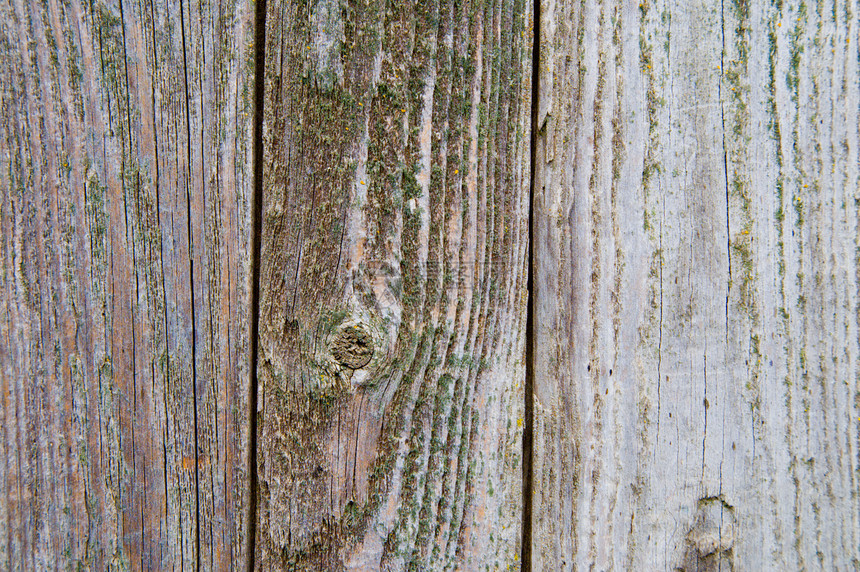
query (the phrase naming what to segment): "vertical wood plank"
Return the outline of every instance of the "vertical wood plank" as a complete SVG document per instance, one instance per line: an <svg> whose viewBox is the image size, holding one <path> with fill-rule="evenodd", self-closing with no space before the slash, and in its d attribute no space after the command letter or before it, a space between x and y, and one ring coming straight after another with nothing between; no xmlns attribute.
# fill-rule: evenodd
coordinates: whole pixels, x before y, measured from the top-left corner
<svg viewBox="0 0 860 572"><path fill-rule="evenodd" d="M668 570L849 569L858 565L860 538L858 486L858 438L860 434L858 360L858 184L858 27L856 1L688 2L646 0L642 2L545 2L542 15L535 210L535 355L533 569L642 568Z"/></svg>
<svg viewBox="0 0 860 572"><path fill-rule="evenodd" d="M521 529L522 435L528 215L532 6L527 1L386 3L320 1L267 3L259 385L259 486L257 562L261 568L330 569L472 569L517 567Z"/></svg>
<svg viewBox="0 0 860 572"><path fill-rule="evenodd" d="M0 567L7 569L227 569L243 567L244 501L247 490L247 323L249 200L251 181L252 10L249 2L8 1L0 3L0 68L3 123L0 129L0 224L2 228L2 323L0 327L4 431L0 483L7 496L0 510Z"/></svg>

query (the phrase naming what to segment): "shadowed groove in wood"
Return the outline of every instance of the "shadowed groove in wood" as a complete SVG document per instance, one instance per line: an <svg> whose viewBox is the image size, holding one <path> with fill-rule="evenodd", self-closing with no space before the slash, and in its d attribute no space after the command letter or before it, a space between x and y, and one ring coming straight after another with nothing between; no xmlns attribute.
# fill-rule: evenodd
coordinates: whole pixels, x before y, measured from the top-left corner
<svg viewBox="0 0 860 572"><path fill-rule="evenodd" d="M259 383L258 368L259 347L260 279L263 191L263 121L265 98L265 82L266 0L257 0L255 4L254 33L254 88L253 121L253 193L251 203L251 244L250 248L251 260L251 287L249 309L249 357L250 377L248 411L248 464L249 486L247 512L246 569L251 572L255 569L258 490L259 483L257 471L258 423L258 387Z"/></svg>
<svg viewBox="0 0 860 572"><path fill-rule="evenodd" d="M523 505L521 550L521 568L523 572L532 572L532 542L533 472L534 396L534 356L535 348L534 325L534 270L534 207L537 143L538 120L540 93L540 76L539 72L540 52L541 0L534 0L533 13L534 30L532 38L532 79L530 139L529 224L527 295L527 312L525 338L525 377L524 410L525 424L523 432Z"/></svg>

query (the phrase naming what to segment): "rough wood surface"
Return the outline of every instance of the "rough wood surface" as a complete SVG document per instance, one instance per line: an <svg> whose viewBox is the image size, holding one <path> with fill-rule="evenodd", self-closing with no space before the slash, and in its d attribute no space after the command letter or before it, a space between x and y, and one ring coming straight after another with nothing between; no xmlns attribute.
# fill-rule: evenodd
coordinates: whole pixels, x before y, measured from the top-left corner
<svg viewBox="0 0 860 572"><path fill-rule="evenodd" d="M262 75L254 79L255 7L248 2L1 0L0 5L0 486L0 569L227 569L370 570L517 569L522 547L532 570L860 569L860 35L857 0L687 1L545 0L541 3L532 229L529 237L533 5L529 0L400 2L267 0ZM260 172L252 159L255 80L262 86ZM533 462L522 498L526 403L533 416ZM532 245L531 340L527 340L529 241ZM256 286L249 266L257 251L261 262ZM258 199L262 216L254 229L251 205ZM533 403L526 394L527 366L534 386Z"/></svg>
<svg viewBox="0 0 860 572"><path fill-rule="evenodd" d="M856 569L860 564L860 485L858 471L859 388L858 261L858 8L856 1L694 2L644 0L640 2L550 0L542 4L535 210L535 360L533 533L533 569L771 570Z"/></svg>
<svg viewBox="0 0 860 572"><path fill-rule="evenodd" d="M250 140L252 11L248 2L153 2L54 0L5 0L0 3L0 293L0 381L3 435L0 439L0 569L9 570L231 569L243 567L243 500L247 492L247 289L248 197L251 181Z"/></svg>
<svg viewBox="0 0 860 572"><path fill-rule="evenodd" d="M266 47L259 384L259 499L257 519L257 563L260 568L385 570L498 569L519 566L522 478L521 451L528 216L532 6L521 0L493 2L319 2L269 1L266 17Z"/></svg>

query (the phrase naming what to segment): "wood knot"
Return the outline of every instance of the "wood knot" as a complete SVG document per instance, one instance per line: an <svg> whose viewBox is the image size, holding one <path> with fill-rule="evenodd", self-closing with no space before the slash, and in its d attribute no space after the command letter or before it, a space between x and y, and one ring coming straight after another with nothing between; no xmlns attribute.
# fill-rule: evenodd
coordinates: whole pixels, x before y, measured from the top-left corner
<svg viewBox="0 0 860 572"><path fill-rule="evenodd" d="M675 568L677 570L706 572L721 570L734 570L733 547L736 534L736 520L734 514L734 508L721 497L707 497L698 500L698 509L691 527L687 536L688 548L683 566Z"/></svg>
<svg viewBox="0 0 860 572"><path fill-rule="evenodd" d="M689 534L688 538L700 557L704 557L710 555L731 550L734 541L735 529L733 508L722 499L718 497L709 497L700 500L695 520Z"/></svg>
<svg viewBox="0 0 860 572"><path fill-rule="evenodd" d="M343 366L354 370L363 368L369 363L374 352L373 341L366 329L361 324L352 324L342 327L336 336L332 344L332 356Z"/></svg>

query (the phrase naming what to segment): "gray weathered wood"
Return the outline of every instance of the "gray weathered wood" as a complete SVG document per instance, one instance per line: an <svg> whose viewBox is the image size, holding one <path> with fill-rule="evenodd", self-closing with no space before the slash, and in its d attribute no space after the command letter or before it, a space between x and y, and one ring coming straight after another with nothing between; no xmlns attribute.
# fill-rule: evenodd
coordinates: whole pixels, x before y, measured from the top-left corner
<svg viewBox="0 0 860 572"><path fill-rule="evenodd" d="M54 0L4 0L0 5L0 248L0 376L3 436L0 440L0 532L0 569L227 569L244 567L243 499L247 493L247 335L248 199L251 180L252 9L249 2L153 2Z"/></svg>
<svg viewBox="0 0 860 572"><path fill-rule="evenodd" d="M254 7L248 2L150 3L2 0L0 23L0 382L3 437L0 441L0 569L236 569L251 561L260 569L517 569L524 518L530 569L768 570L860 568L860 43L857 0L756 2L543 0L541 9L533 227L532 339L526 340L533 7L527 0L489 2L267 1L264 77L254 79ZM254 81L263 85L260 229L252 229ZM527 342L533 358L533 459L528 506L522 497ZM250 332L252 237L260 231L259 331ZM256 405L251 406L249 350L258 334ZM248 453L256 445L259 455L250 475Z"/></svg>
<svg viewBox="0 0 860 572"><path fill-rule="evenodd" d="M259 378L259 500L257 520L257 562L260 568L377 570L514 568L519 567L522 477L521 451L528 214L532 7L528 1L472 2L270 2L267 9Z"/></svg>
<svg viewBox="0 0 860 572"><path fill-rule="evenodd" d="M751 570L852 569L860 566L860 484L858 480L860 266L858 262L858 5L854 0L825 2L550 1L542 3L540 81L535 198L535 420L533 504L533 569Z"/></svg>

